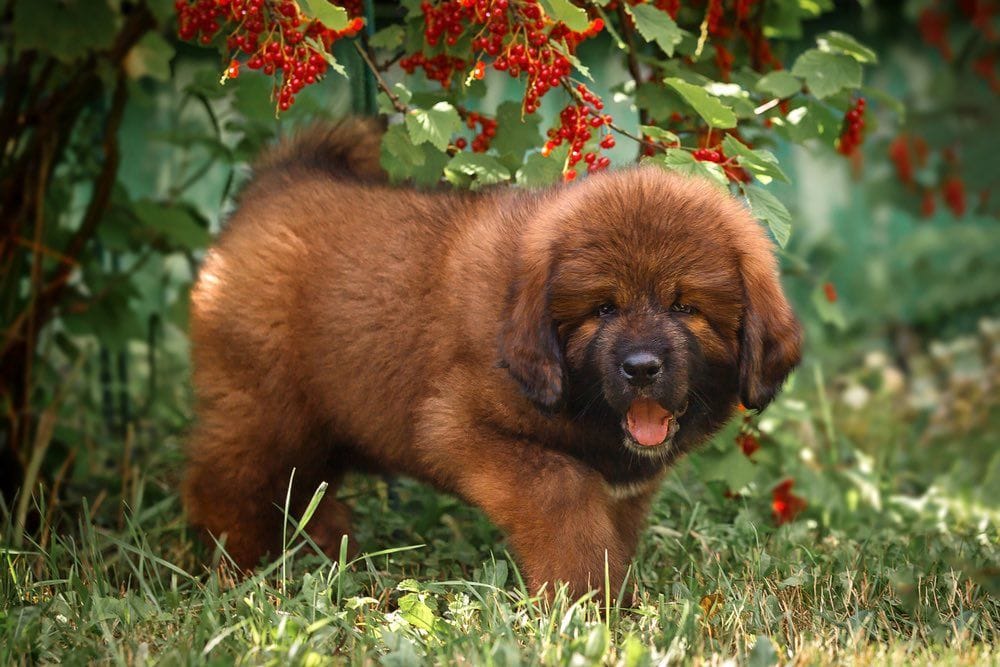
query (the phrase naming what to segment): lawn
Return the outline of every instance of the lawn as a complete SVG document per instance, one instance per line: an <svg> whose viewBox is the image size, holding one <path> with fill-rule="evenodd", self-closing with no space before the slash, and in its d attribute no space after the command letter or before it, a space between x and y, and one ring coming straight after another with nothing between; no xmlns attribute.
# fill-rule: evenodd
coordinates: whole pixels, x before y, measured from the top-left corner
<svg viewBox="0 0 1000 667"><path fill-rule="evenodd" d="M815 362L800 370L789 392L753 425L762 448L749 459L733 444L733 429L676 468L662 488L625 589L607 606L590 597L569 600L560 589L551 603L526 593L500 533L472 508L410 480L356 477L339 492L354 505L357 536L366 553L355 561L331 561L311 553L290 517L286 554L247 579L235 575L220 552L198 544L185 524L176 492L183 432L131 432L110 451L83 448L75 455L92 457L90 474L31 502L23 541L15 530L16 512L5 512L3 570L0 580L0 660L5 664L51 663L282 664L372 663L553 664L810 664L1000 664L1000 496L1000 450L996 445L1000 367L995 323L983 321L978 336L942 342L904 379L876 353L824 381ZM808 502L802 513L778 525L772 505L772 467L794 475L793 491ZM737 493L724 481L735 450L752 468Z"/></svg>

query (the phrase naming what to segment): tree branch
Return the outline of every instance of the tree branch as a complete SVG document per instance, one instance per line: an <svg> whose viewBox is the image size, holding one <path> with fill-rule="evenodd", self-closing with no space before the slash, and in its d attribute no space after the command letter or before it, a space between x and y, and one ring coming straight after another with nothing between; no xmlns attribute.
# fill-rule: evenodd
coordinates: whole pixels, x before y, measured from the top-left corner
<svg viewBox="0 0 1000 667"><path fill-rule="evenodd" d="M355 40L354 45L357 51L373 75L379 88L386 94L395 109L400 113L405 114L408 112L408 108L390 88L382 76L366 46L363 46L359 41Z"/></svg>

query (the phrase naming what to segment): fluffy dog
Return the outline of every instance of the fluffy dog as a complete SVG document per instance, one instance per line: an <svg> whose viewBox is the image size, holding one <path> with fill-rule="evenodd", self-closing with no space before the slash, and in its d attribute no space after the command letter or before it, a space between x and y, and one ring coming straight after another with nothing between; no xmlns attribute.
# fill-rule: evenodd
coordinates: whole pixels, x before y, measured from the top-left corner
<svg viewBox="0 0 1000 667"><path fill-rule="evenodd" d="M477 505L507 533L531 588L564 580L576 594L603 584L606 559L613 588L621 582L658 484L669 464L717 431L739 404L763 409L800 358L800 328L781 290L770 240L741 204L708 183L642 166L541 190L494 189L475 193L398 188L387 185L377 163L379 130L360 120L333 128L309 132L271 152L257 167L229 224L207 256L192 296L192 342L198 421L189 448L184 497L190 521L224 540L231 556L246 568L280 549L282 511L291 470L297 469L290 510L301 513L319 481L332 485L306 530L331 555L349 529L349 509L331 493L348 469L411 475Z"/></svg>

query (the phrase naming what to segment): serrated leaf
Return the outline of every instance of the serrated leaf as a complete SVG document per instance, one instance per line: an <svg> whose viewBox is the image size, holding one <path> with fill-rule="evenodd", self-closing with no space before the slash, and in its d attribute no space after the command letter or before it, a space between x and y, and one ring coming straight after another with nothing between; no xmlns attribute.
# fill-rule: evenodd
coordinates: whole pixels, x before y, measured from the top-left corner
<svg viewBox="0 0 1000 667"><path fill-rule="evenodd" d="M461 119L457 111L450 103L444 101L436 103L431 109L415 109L405 115L405 124L414 145L429 142L438 149L444 151L447 147L452 135L460 131L462 127Z"/></svg>
<svg viewBox="0 0 1000 667"><path fill-rule="evenodd" d="M726 106L716 98L710 95L704 88L694 85L675 77L671 77L663 80L666 84L678 92L683 98L711 127L725 129L736 127L737 119L731 108Z"/></svg>
<svg viewBox="0 0 1000 667"><path fill-rule="evenodd" d="M589 20L585 10L575 5L568 0L539 0L539 3L542 7L546 15L555 20L563 22L568 27L575 32L581 32L585 30L589 27Z"/></svg>
<svg viewBox="0 0 1000 667"><path fill-rule="evenodd" d="M762 188L752 185L747 185L743 189L753 215L767 225L779 246L783 248L787 244L791 231L791 217L789 211L773 194Z"/></svg>
<svg viewBox="0 0 1000 667"><path fill-rule="evenodd" d="M317 40L311 37L306 37L304 41L312 50L320 54L331 68L346 78L348 77L347 71L339 62L333 54Z"/></svg>
<svg viewBox="0 0 1000 667"><path fill-rule="evenodd" d="M390 49L394 49L402 45L405 35L405 31L403 27L397 24L394 24L382 29L377 32L370 38L369 43L373 48Z"/></svg>
<svg viewBox="0 0 1000 667"><path fill-rule="evenodd" d="M720 188L728 188L728 179L720 166L715 163L698 161L688 152L681 149L667 149L663 154L642 159L643 164L650 163L669 171L673 171L691 177L707 179Z"/></svg>
<svg viewBox="0 0 1000 667"><path fill-rule="evenodd" d="M756 90L777 98L786 98L791 96L800 91L802 86L801 80L787 71L782 70L778 70L769 73L761 78L756 85Z"/></svg>
<svg viewBox="0 0 1000 667"><path fill-rule="evenodd" d="M684 33L669 14L651 4L642 4L633 6L625 4L627 11L632 15L637 30L648 41L655 41L668 57L673 57L675 48L682 40Z"/></svg>
<svg viewBox="0 0 1000 667"><path fill-rule="evenodd" d="M751 149L728 134L723 141L723 148L726 155L732 157L737 157L740 165L755 175L760 181L766 185L773 179L789 182L788 178L778 164L777 158L769 151L761 149Z"/></svg>
<svg viewBox="0 0 1000 667"><path fill-rule="evenodd" d="M542 139L539 129L541 118L536 114L530 114L522 118L521 107L520 103L508 101L498 107L496 115L497 129L491 145L501 156L513 156L520 163L525 153L529 150L538 146Z"/></svg>
<svg viewBox="0 0 1000 667"><path fill-rule="evenodd" d="M569 150L567 146L559 146L547 158L540 153L534 153L527 158L524 164L516 173L516 181L518 185L528 187L541 187L554 184L560 181L562 177L562 168Z"/></svg>
<svg viewBox="0 0 1000 667"><path fill-rule="evenodd" d="M446 178L456 173L474 177L471 185L473 189L486 185L502 182L510 179L510 172L495 157L481 153L459 152L449 161L445 167Z"/></svg>
<svg viewBox="0 0 1000 667"><path fill-rule="evenodd" d="M838 53L825 52L818 49L810 49L798 57L793 66L792 73L805 79L811 93L819 99L826 98L846 88L851 89L859 87L862 81L862 69L860 63L852 57Z"/></svg>
<svg viewBox="0 0 1000 667"><path fill-rule="evenodd" d="M558 41L552 40L550 44L554 50L567 59L575 70L593 82L593 78L588 67L579 60L574 53L570 52L562 41Z"/></svg>
<svg viewBox="0 0 1000 667"><path fill-rule="evenodd" d="M13 4L13 18L10 32L17 51L37 50L65 63L71 62L85 56L90 52L109 48L113 43L118 27L120 18L106 1L72 0L21 0Z"/></svg>
<svg viewBox="0 0 1000 667"><path fill-rule="evenodd" d="M302 0L306 15L317 19L321 22L329 29L339 31L346 29L350 21L347 11L342 7L332 4L327 0Z"/></svg>
<svg viewBox="0 0 1000 667"><path fill-rule="evenodd" d="M380 163L392 180L404 180L412 177L415 168L422 166L424 162L424 154L413 143L407 130L403 125L398 124L390 126L382 138L380 154Z"/></svg>
<svg viewBox="0 0 1000 667"><path fill-rule="evenodd" d="M679 138L674 133L657 126L641 125L640 128L642 134L651 138L651 139L669 144L675 144L679 142Z"/></svg>
<svg viewBox="0 0 1000 667"><path fill-rule="evenodd" d="M829 31L816 38L820 50L839 53L850 56L861 63L872 64L879 62L875 51L857 41L853 36L837 31Z"/></svg>

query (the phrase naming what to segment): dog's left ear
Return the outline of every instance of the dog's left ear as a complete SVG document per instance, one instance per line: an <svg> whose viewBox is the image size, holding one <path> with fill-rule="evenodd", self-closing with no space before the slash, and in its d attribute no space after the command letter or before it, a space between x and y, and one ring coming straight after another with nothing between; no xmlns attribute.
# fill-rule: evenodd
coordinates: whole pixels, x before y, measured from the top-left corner
<svg viewBox="0 0 1000 667"><path fill-rule="evenodd" d="M504 309L499 342L500 365L507 368L512 376L520 384L525 395L543 409L550 410L557 406L563 395L566 372L563 356L555 324L550 314L549 301L550 249L522 253L519 265L513 273L515 277L510 287L506 305Z"/></svg>
<svg viewBox="0 0 1000 667"><path fill-rule="evenodd" d="M788 375L801 359L802 330L784 294L779 281L777 265L768 243L750 249L742 258L742 271L744 295L744 309L740 335L740 396L744 407L760 410L768 405L780 389Z"/></svg>

